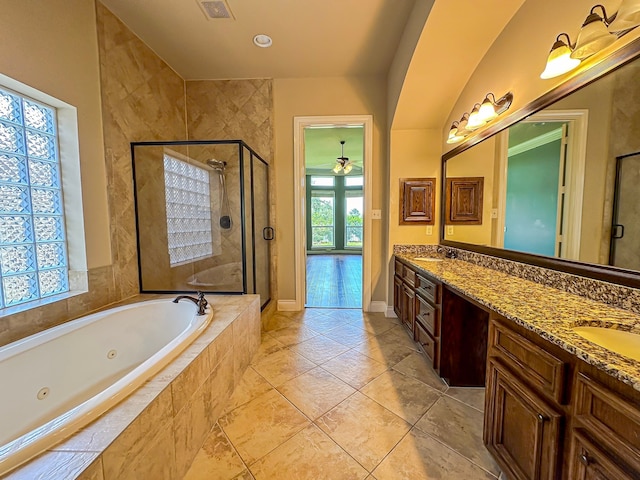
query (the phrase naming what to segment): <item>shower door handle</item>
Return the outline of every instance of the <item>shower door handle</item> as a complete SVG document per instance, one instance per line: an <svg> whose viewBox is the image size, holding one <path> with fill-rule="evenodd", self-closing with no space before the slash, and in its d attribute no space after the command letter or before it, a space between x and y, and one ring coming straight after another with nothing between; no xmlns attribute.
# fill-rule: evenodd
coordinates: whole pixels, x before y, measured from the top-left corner
<svg viewBox="0 0 640 480"><path fill-rule="evenodd" d="M618 224L614 224L612 230L612 238L615 239L619 239L623 238L624 234L624 225Z"/></svg>
<svg viewBox="0 0 640 480"><path fill-rule="evenodd" d="M274 231L272 227L265 227L262 232L263 234L263 239L269 241L274 239Z"/></svg>

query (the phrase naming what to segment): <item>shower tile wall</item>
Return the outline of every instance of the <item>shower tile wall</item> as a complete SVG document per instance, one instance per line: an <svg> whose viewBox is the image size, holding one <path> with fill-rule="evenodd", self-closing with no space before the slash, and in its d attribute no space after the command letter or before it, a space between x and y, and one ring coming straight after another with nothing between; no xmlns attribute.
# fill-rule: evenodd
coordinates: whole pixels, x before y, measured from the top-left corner
<svg viewBox="0 0 640 480"><path fill-rule="evenodd" d="M116 279L117 298L125 298L138 292L137 252L136 245L130 145L134 141L173 140L185 139L186 131L184 104L184 81L102 4L97 3L97 20L101 77L104 136L108 181L114 274Z"/></svg>
<svg viewBox="0 0 640 480"><path fill-rule="evenodd" d="M274 169L273 157L274 145L273 87L271 78L270 79L186 81L187 126L190 140L215 139L231 140L242 139L262 157L270 166L269 190L273 193ZM231 165L228 174L231 179L228 183L230 200L239 202L239 193L238 170ZM236 258L239 252L234 252L238 247L237 243L228 241L231 237L222 235L223 253L230 258ZM271 254L271 298L277 298L277 287L275 283L275 249L272 245ZM275 205L271 201L269 214L273 226L276 218ZM237 210L239 206L232 203L231 210ZM239 228L240 223L236 222L234 226Z"/></svg>

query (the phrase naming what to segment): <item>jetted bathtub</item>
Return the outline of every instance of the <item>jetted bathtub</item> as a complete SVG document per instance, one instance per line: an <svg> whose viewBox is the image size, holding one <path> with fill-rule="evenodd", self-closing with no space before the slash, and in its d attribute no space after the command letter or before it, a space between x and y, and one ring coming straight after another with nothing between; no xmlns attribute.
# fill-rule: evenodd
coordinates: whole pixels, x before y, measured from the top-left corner
<svg viewBox="0 0 640 480"><path fill-rule="evenodd" d="M52 446L92 421L123 399L170 362L206 328L212 318L211 307L205 315L197 316L197 305L185 299L176 305L170 298L136 303L93 314L64 324L15 342L0 348L0 380L3 388L0 398L0 476Z"/></svg>

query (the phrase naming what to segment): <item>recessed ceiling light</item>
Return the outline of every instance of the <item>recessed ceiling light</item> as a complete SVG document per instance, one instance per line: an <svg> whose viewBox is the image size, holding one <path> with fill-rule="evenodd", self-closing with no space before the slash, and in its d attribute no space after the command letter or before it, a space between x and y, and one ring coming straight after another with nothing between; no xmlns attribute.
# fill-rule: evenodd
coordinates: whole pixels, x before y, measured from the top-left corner
<svg viewBox="0 0 640 480"><path fill-rule="evenodd" d="M257 34L253 39L254 44L259 47L263 48L267 48L271 46L273 42L271 37L267 35L263 34Z"/></svg>

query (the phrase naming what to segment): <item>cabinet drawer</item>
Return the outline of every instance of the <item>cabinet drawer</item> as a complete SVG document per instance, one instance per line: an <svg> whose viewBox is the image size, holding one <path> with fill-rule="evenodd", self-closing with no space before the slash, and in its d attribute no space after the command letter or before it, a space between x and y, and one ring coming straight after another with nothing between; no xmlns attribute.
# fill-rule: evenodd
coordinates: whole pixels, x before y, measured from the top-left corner
<svg viewBox="0 0 640 480"><path fill-rule="evenodd" d="M489 355L499 357L516 372L520 373L522 377L527 379L539 392L546 394L560 404L564 404L564 383L566 368L565 363L539 346L531 342L492 319L490 324L489 341Z"/></svg>
<svg viewBox="0 0 640 480"><path fill-rule="evenodd" d="M437 361L437 341L433 339L424 327L419 320L414 323L414 333L415 339L422 347L426 354L433 362L433 368L436 369L438 368Z"/></svg>
<svg viewBox="0 0 640 480"><path fill-rule="evenodd" d="M403 274L403 268L404 266L400 261L396 260L395 261L395 274L402 278Z"/></svg>
<svg viewBox="0 0 640 480"><path fill-rule="evenodd" d="M415 271L408 267L409 266L404 265L403 268L403 275L402 277L404 281L412 287L415 287L415 283L416 275Z"/></svg>
<svg viewBox="0 0 640 480"><path fill-rule="evenodd" d="M426 278L418 272L416 275L416 291L424 297L429 300L435 304L440 303L440 292L439 285Z"/></svg>
<svg viewBox="0 0 640 480"><path fill-rule="evenodd" d="M630 480L639 478L627 472L621 467L618 461L603 451L585 435L579 430L574 430L571 436L571 441L569 475L570 480L589 480L593 479L604 480Z"/></svg>
<svg viewBox="0 0 640 480"><path fill-rule="evenodd" d="M583 373L577 373L574 412L577 422L604 446L627 461L633 469L640 470L640 406L631 404L614 392Z"/></svg>
<svg viewBox="0 0 640 480"><path fill-rule="evenodd" d="M416 315L418 319L427 331L434 337L439 337L439 310L431 305L418 294L416 297L418 301L416 304L417 308Z"/></svg>

